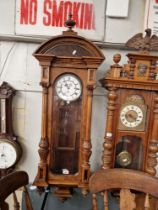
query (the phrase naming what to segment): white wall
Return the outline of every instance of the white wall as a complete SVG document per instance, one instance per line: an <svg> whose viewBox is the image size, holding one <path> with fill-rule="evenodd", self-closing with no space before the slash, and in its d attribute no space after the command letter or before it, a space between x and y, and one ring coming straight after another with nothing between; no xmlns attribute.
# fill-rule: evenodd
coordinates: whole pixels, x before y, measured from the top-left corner
<svg viewBox="0 0 158 210"><path fill-rule="evenodd" d="M36 175L36 170L39 158L37 150L40 138L41 124L41 88L39 84L40 80L40 66L32 54L39 45L36 43L29 43L12 41L12 37L16 36L14 29L14 20L15 15L14 11L15 7L15 1L11 0L0 0L0 38L3 35L10 36L10 41L0 41L0 82L6 81L16 89L18 90L13 102L14 131L23 147L23 156L18 165L18 169L22 169L28 171L30 178L31 183ZM145 0L130 0L129 16L127 18L119 19L107 17L105 21L106 23L106 27L104 41L116 43L123 43L134 34L143 30L143 21ZM101 155L104 133L105 127L106 105L106 93L104 89L100 87L100 83L97 83L97 87L94 93L92 125L92 136L93 152L91 158L92 170L99 168L101 163ZM105 62L103 63L97 73L97 79L101 78L105 73L105 72L113 62L111 57L116 53L121 53L123 58L121 62L125 63L127 59L125 56L126 52L122 50L103 49L103 53L105 54L106 58Z"/></svg>
<svg viewBox="0 0 158 210"><path fill-rule="evenodd" d="M144 21L145 3L147 1L143 0L130 0L129 3L129 13L127 18L115 18L107 17L106 20L106 24L105 39L103 39L107 42L118 43L122 43L126 42L129 38L136 34L136 33L143 32L144 28Z"/></svg>
<svg viewBox="0 0 158 210"><path fill-rule="evenodd" d="M41 71L37 61L32 55L33 51L39 46L36 44L30 44L14 42L1 42L0 47L0 83L6 81L17 90L16 95L13 101L13 123L14 131L18 138L23 148L23 156L18 165L20 169L28 170L32 182L35 175L35 171L34 167L37 166L38 158L37 150L40 138L41 118L41 89L39 85L40 79L40 75Z"/></svg>
<svg viewBox="0 0 158 210"><path fill-rule="evenodd" d="M143 32L144 22L144 18L145 6L146 0L129 0L129 7L128 16L125 18L121 18L113 17L113 18L106 16L106 1L108 0L92 0L90 1L95 1L94 2L96 21L95 26L96 24L96 30L99 34L98 37L100 37L100 41L110 42L115 43L123 43L125 42L133 35L140 32ZM17 3L21 1L19 0L1 0L0 3L0 36L4 35L9 36L17 36L16 31L16 19ZM80 34L81 35L85 34L86 37L86 32L83 33L82 30L79 30ZM21 36L19 32L17 37L25 37L25 33ZM31 36L36 38L39 34L35 34ZM91 37L88 32L88 29L87 32L87 38ZM116 1L116 8L119 3L119 1ZM62 30L59 28L60 34ZM89 2L90 0L88 0L84 2ZM40 2L44 0L38 0Z"/></svg>

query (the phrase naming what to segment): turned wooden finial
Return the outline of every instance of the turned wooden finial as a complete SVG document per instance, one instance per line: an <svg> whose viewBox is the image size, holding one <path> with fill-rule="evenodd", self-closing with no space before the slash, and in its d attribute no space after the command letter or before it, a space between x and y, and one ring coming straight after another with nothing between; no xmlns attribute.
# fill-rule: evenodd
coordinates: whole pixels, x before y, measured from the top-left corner
<svg viewBox="0 0 158 210"><path fill-rule="evenodd" d="M69 18L68 19L65 23L65 24L68 29L68 31L72 32L73 30L72 29L76 24L76 23L72 18L73 15L71 14L69 14Z"/></svg>
<svg viewBox="0 0 158 210"><path fill-rule="evenodd" d="M115 54L113 57L113 61L116 63L114 65L115 67L118 66L120 65L117 63L119 63L121 59L121 55L119 54Z"/></svg>
<svg viewBox="0 0 158 210"><path fill-rule="evenodd" d="M121 74L122 66L119 65L119 63L121 59L121 55L120 54L116 54L113 56L113 60L115 64L114 63L111 67L112 70L113 68L113 77L118 78L119 78Z"/></svg>

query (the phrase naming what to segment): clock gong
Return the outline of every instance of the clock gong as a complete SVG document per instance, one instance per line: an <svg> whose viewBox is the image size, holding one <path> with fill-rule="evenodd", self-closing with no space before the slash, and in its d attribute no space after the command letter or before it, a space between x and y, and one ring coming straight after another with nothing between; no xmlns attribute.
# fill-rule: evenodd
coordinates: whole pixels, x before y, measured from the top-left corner
<svg viewBox="0 0 158 210"><path fill-rule="evenodd" d="M5 82L4 81L0 87L0 177L2 177L11 172L12 172L20 158L22 154L22 151L19 143L16 136L14 135L12 125L12 101L13 97L15 94L15 90Z"/></svg>
<svg viewBox="0 0 158 210"><path fill-rule="evenodd" d="M158 82L157 78L158 70L157 64L158 56L151 55L148 53L141 52L139 53L129 53L127 56L129 61L123 66L119 65L119 61L121 60L121 55L118 54L114 56L114 60L115 64L112 65L110 70L106 73L105 77L100 80L102 86L108 90L107 98L108 98L107 114L103 158L103 163L102 167L103 169L115 167L120 168L127 168L145 171L154 176L156 173L155 167L157 163L158 141Z"/></svg>
<svg viewBox="0 0 158 210"><path fill-rule="evenodd" d="M104 59L104 56L100 50L91 42L84 38L77 35L78 34L71 29L74 23L70 15L70 19L66 22L68 29L61 35L53 38L41 45L36 51L34 55L39 62L42 69L42 74L41 85L43 89L42 116L42 132L38 150L40 159L37 175L35 179L34 184L39 187L49 186L56 186L55 195L64 200L71 196L71 192L74 187L78 187L82 189L83 194L87 193L90 173L90 167L89 160L91 153L91 140L90 135L93 89L95 88L96 78L96 71L97 69Z"/></svg>

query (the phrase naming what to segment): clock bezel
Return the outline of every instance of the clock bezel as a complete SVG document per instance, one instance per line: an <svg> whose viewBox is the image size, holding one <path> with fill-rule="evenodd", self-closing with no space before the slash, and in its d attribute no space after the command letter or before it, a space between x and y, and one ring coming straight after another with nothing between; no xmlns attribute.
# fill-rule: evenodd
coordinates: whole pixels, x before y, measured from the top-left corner
<svg viewBox="0 0 158 210"><path fill-rule="evenodd" d="M3 141L4 142L11 145L14 149L16 153L16 159L13 164L8 167L4 168L1 168L0 166L0 170L7 170L14 167L17 163L21 157L22 153L22 151L21 147L16 140L16 137L15 140L8 136L4 135L5 136L1 136L0 139L0 143L1 145Z"/></svg>
<svg viewBox="0 0 158 210"><path fill-rule="evenodd" d="M69 103L70 102L75 101L81 97L83 90L83 85L80 78L76 75L75 74L70 72L65 72L67 73L64 73L58 76L55 81L55 90L56 94L61 100L66 101ZM60 97L62 96L58 94L57 88L57 84L61 78L62 80L63 77L67 77L65 76L70 76L76 79L77 81L80 86L80 93L77 97L69 99L66 100L64 97Z"/></svg>
<svg viewBox="0 0 158 210"><path fill-rule="evenodd" d="M139 105L133 104L129 104L123 107L122 108L120 111L120 115L119 115L121 123L126 127L132 129L130 128L135 128L137 127L143 122L144 118L143 112L141 108L142 107L137 106ZM126 116L127 112L130 112L128 111L132 111L136 113L137 115L137 117L134 122L132 122L128 121ZM137 112L140 112L142 117L137 123L137 121L139 117L139 113ZM122 117L122 113L124 116L124 118ZM128 110L124 110L128 108L129 108ZM123 113L124 111L126 113L124 114ZM133 125L135 122L135 126ZM131 108L134 107L134 109ZM122 120L124 119L124 121Z"/></svg>
<svg viewBox="0 0 158 210"><path fill-rule="evenodd" d="M121 107L119 113L118 128L118 130L129 131L145 131L146 127L147 112L148 108L147 110L147 105L143 104L139 104L138 106L138 103L130 102L126 102L128 103L124 103ZM136 106L140 108L143 114L143 121L142 119L141 123L134 127L128 127L123 124L120 118L121 114L121 112L124 108L125 107L130 106L128 105L132 106Z"/></svg>

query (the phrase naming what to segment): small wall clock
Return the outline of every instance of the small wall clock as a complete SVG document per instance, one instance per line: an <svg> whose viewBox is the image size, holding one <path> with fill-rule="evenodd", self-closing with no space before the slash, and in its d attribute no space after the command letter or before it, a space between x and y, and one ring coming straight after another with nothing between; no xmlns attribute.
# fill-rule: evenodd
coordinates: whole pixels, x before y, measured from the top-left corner
<svg viewBox="0 0 158 210"><path fill-rule="evenodd" d="M35 179L34 184L39 187L48 186L56 186L55 195L63 200L71 196L71 192L74 187L78 187L82 189L83 194L87 193L90 173L90 167L89 160L91 153L91 136L90 138L91 125L92 103L93 91L96 81L96 70L104 59L104 56L100 50L91 42L84 38L77 35L78 34L71 29L74 23L70 16L70 18L67 22L68 31L63 32L63 35L55 37L45 43L38 48L34 54L34 55L38 60L42 68L42 75L41 84L43 89L42 118L42 129L41 138L39 146L39 150L40 162L39 162L37 175Z"/></svg>
<svg viewBox="0 0 158 210"><path fill-rule="evenodd" d="M14 135L12 125L12 99L15 94L15 90L5 82L4 81L0 87L0 177L4 176L10 172L14 169L22 154L22 150L20 146L16 136Z"/></svg>

